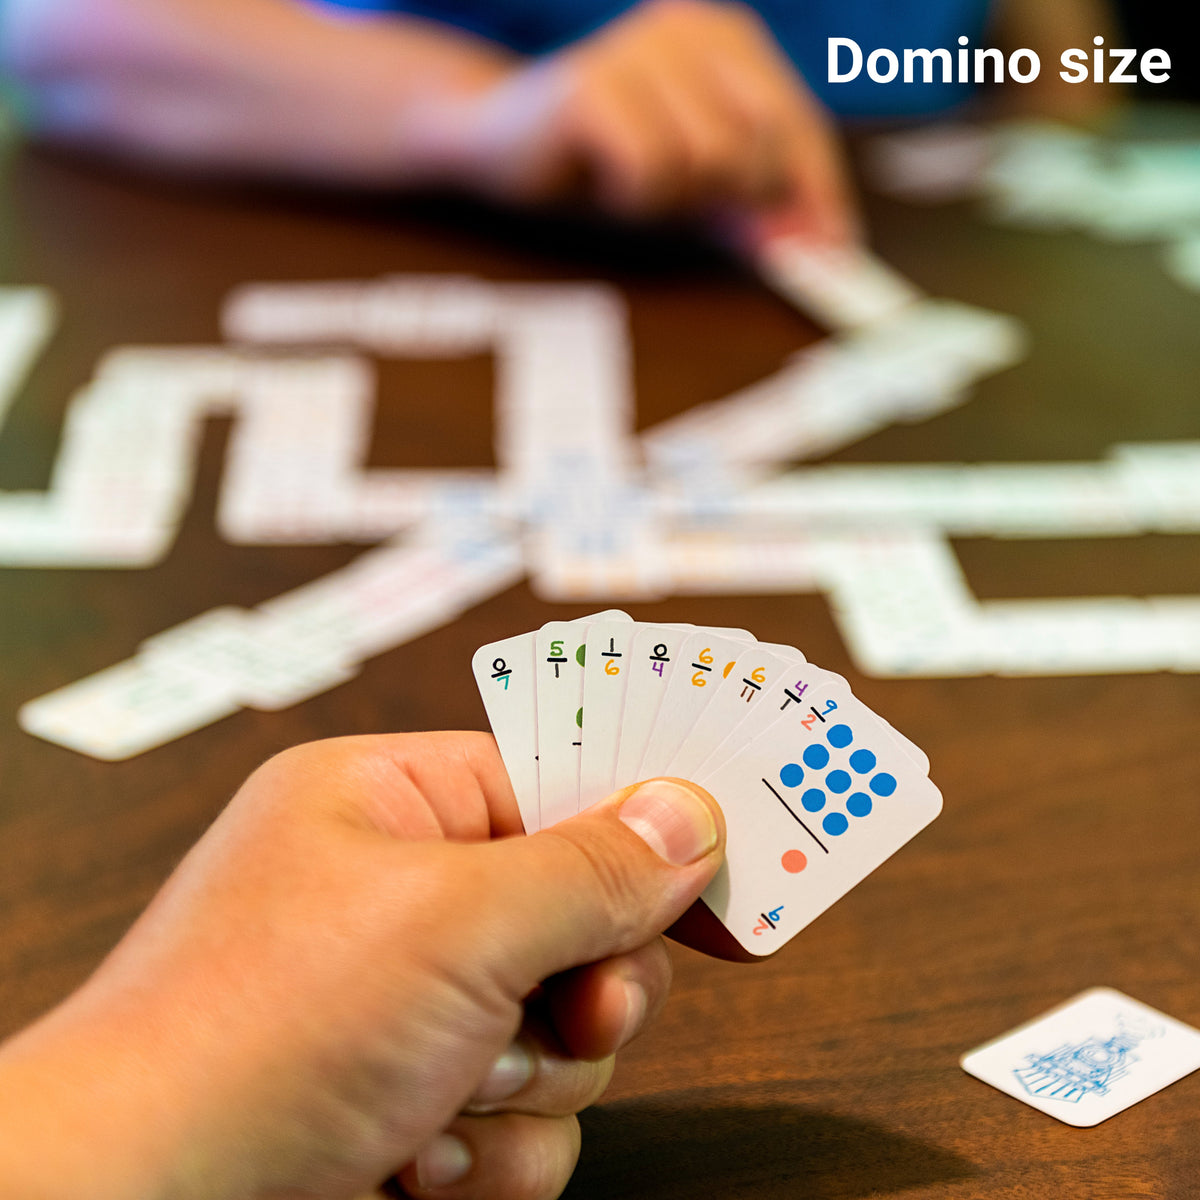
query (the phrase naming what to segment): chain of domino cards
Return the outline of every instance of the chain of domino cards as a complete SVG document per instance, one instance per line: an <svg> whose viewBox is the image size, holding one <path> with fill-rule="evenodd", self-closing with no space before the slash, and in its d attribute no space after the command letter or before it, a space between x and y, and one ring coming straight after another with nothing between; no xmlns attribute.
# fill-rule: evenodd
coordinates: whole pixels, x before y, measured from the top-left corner
<svg viewBox="0 0 1200 1200"><path fill-rule="evenodd" d="M1110 242L1163 242L1166 269L1184 286L1200 289L1200 154L1195 136L1111 139L1045 119L1022 119L990 125L941 122L876 138L868 147L866 172L878 190L917 204L979 198L988 217L1002 223L1047 230L1077 229Z"/></svg>
<svg viewBox="0 0 1200 1200"><path fill-rule="evenodd" d="M836 247L815 244L798 235L775 236L762 244L755 255L757 267L762 278L786 299L833 329L849 329L869 326L892 317L922 299L922 293L907 279L874 255L857 246Z"/></svg>
<svg viewBox="0 0 1200 1200"><path fill-rule="evenodd" d="M726 862L703 895L704 902L746 952L770 955L883 862L941 812L941 795L928 778L928 758L913 744L853 696L845 680L806 661L794 647L760 642L745 630L636 622L614 609L573 621L551 621L539 629L482 646L473 657L474 674L528 834L567 818L622 787L655 776L689 778L707 789L721 805L727 824Z"/></svg>

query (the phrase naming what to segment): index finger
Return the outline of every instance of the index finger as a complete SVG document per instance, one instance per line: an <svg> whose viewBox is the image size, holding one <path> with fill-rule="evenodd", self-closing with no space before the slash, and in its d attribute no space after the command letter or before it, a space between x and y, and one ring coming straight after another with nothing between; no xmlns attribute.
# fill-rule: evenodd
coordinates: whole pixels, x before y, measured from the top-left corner
<svg viewBox="0 0 1200 1200"><path fill-rule="evenodd" d="M785 144L786 176L791 182L791 195L776 208L763 213L762 218L771 235L796 234L836 244L844 244L863 239L857 201L838 134L829 116L803 82L798 79L802 89Z"/></svg>
<svg viewBox="0 0 1200 1200"><path fill-rule="evenodd" d="M857 203L838 132L831 116L765 26L757 21L736 21L732 23L733 48L715 57L711 77L751 125L769 130L773 156L777 158L775 172L781 180L783 193L776 201L748 212L751 243L786 234L797 234L813 240L844 243L862 238Z"/></svg>
<svg viewBox="0 0 1200 1200"><path fill-rule="evenodd" d="M341 817L399 840L414 841L439 839L470 842L491 840L523 833L523 826L512 786L492 734L473 731L368 735L330 739L299 746L285 753L290 768L320 779L319 795Z"/></svg>

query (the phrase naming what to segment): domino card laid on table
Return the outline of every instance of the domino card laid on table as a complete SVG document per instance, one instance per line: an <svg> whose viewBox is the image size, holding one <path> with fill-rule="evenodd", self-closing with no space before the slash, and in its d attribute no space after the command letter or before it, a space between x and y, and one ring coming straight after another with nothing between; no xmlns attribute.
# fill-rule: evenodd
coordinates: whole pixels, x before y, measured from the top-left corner
<svg viewBox="0 0 1200 1200"><path fill-rule="evenodd" d="M909 281L880 259L862 247L834 247L818 244L794 235L770 237L757 247L753 256L762 278L782 296L832 329L852 329L890 318L923 298L923 294Z"/></svg>
<svg viewBox="0 0 1200 1200"><path fill-rule="evenodd" d="M1065 1123L1081 1127L1094 1126L1200 1068L1200 1031L1111 988L1097 987L1085 991L1036 1018L964 1055L960 1062L965 1071L1001 1091Z"/></svg>
<svg viewBox="0 0 1200 1200"><path fill-rule="evenodd" d="M691 779L708 790L722 807L727 827L726 860L701 899L722 927L730 958L771 955L936 817L943 804L923 752L853 696L847 681L808 662L796 648L760 642L744 630L633 622L624 612L608 611L569 622L552 621L539 630L482 646L473 657L473 671L528 834L567 818L628 784L661 775Z"/></svg>

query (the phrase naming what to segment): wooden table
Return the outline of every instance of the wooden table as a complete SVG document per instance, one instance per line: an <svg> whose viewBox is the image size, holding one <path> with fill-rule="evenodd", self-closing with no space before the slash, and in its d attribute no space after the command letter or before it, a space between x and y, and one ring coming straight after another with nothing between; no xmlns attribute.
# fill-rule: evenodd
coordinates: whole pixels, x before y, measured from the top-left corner
<svg viewBox="0 0 1200 1200"><path fill-rule="evenodd" d="M1047 1197L1186 1197L1200 1190L1200 1076L1187 1079L1092 1131L1065 1127L964 1075L959 1054L1091 984L1111 984L1192 1024L1200 1024L1200 677L1183 674L1014 679L874 680L854 669L821 596L746 596L631 605L633 617L745 626L847 676L858 694L927 750L946 808L936 823L768 963L741 967L677 949L675 995L659 1024L624 1054L608 1098L584 1117L585 1149L570 1197ZM13 717L20 703L130 655L142 639L219 603L252 605L340 566L361 551L350 546L234 547L216 537L212 515L227 427L215 420L206 432L199 486L174 550L153 570L0 570L0 1033L18 1028L80 983L251 769L275 750L311 738L374 731L486 726L467 666L476 645L588 608L545 605L522 583L434 634L371 661L356 681L279 714L248 711L124 764L104 764L21 734ZM496 279L610 279L630 302L640 426L763 377L820 332L755 283L685 239L661 241L434 205L224 193L133 178L94 166L21 150L9 156L0 185L0 282L49 284L60 296L66 320L0 436L0 488L45 487L67 398L115 343L215 343L220 300L239 281L368 277L402 271L465 271ZM989 227L963 206L924 210L871 201L872 228L882 254L930 290L1021 315L1033 330L1033 352L1021 366L982 382L969 404L923 424L892 427L836 456L839 461L1096 460L1116 441L1199 437L1200 296L1184 292L1162 272L1154 250ZM1200 559L1193 536L1075 541L960 541L956 547L979 597L1200 593ZM489 362L383 363L383 397L371 462L377 465L488 466L492 460Z"/></svg>

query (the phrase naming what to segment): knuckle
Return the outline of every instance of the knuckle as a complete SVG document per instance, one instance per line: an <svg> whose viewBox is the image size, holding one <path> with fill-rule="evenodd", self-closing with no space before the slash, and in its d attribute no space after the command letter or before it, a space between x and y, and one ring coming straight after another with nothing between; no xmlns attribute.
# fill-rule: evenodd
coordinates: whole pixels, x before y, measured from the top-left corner
<svg viewBox="0 0 1200 1200"><path fill-rule="evenodd" d="M303 773L320 764L339 764L360 759L378 751L381 740L379 736L362 736L336 737L299 743L277 753L266 761L265 767L287 773ZM413 735L398 735L406 740Z"/></svg>
<svg viewBox="0 0 1200 1200"><path fill-rule="evenodd" d="M332 741L316 741L294 745L276 753L260 765L254 773L254 780L267 783L269 791L290 788L309 776L322 761L328 763Z"/></svg>
<svg viewBox="0 0 1200 1200"><path fill-rule="evenodd" d="M754 81L756 85L744 88L738 100L738 113L748 135L762 139L778 139L787 122L788 116L786 101L776 93Z"/></svg>
<svg viewBox="0 0 1200 1200"><path fill-rule="evenodd" d="M256 770L254 779L267 784L266 792L282 802L288 800L296 789L306 788L313 792L311 785L318 783L322 786L315 791L329 804L338 789L329 785L352 780L382 760L403 757L406 749L404 743L387 745L379 736L364 735L323 739L298 744L276 753Z"/></svg>
<svg viewBox="0 0 1200 1200"><path fill-rule="evenodd" d="M679 203L689 190L694 172L692 154L684 138L668 135L647 148L644 159L639 165L638 195L645 213L651 215L662 212Z"/></svg>
<svg viewBox="0 0 1200 1200"><path fill-rule="evenodd" d="M745 37L760 40L765 36L767 27L758 12L749 5L738 0L732 0L720 6L722 18L728 29Z"/></svg>
<svg viewBox="0 0 1200 1200"><path fill-rule="evenodd" d="M320 743L307 742L295 745L278 752L266 760L259 769L274 774L287 775L304 768L313 756L314 747Z"/></svg>
<svg viewBox="0 0 1200 1200"><path fill-rule="evenodd" d="M578 141L587 147L596 171L598 192L602 201L619 211L635 214L650 212L658 206L671 172L672 152L648 131L633 129L607 111L599 113L581 109L574 121Z"/></svg>
<svg viewBox="0 0 1200 1200"><path fill-rule="evenodd" d="M691 163L694 173L706 181L717 181L736 176L740 172L745 155L744 148L728 131L710 128L698 133L691 145Z"/></svg>
<svg viewBox="0 0 1200 1200"><path fill-rule="evenodd" d="M632 139L615 147L614 158L617 170L625 188L631 195L640 196L653 190L656 172L654 157L648 144L643 141L636 141Z"/></svg>
<svg viewBox="0 0 1200 1200"><path fill-rule="evenodd" d="M730 129L713 128L702 132L691 141L687 175L698 194L738 194L745 190L746 183L753 175L756 167L753 139L738 138Z"/></svg>
<svg viewBox="0 0 1200 1200"><path fill-rule="evenodd" d="M652 0L650 8L659 18L674 22L688 22L707 18L719 7L710 0Z"/></svg>
<svg viewBox="0 0 1200 1200"><path fill-rule="evenodd" d="M613 197L615 207L628 215L642 217L654 215L665 207L666 199L662 183L655 173L647 169L635 168L622 173Z"/></svg>

